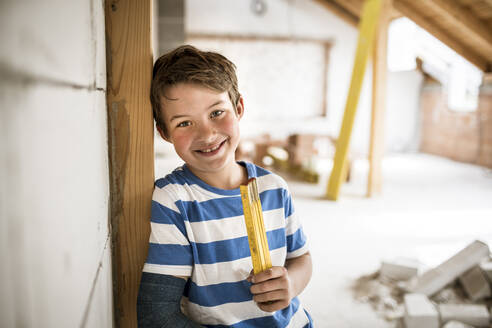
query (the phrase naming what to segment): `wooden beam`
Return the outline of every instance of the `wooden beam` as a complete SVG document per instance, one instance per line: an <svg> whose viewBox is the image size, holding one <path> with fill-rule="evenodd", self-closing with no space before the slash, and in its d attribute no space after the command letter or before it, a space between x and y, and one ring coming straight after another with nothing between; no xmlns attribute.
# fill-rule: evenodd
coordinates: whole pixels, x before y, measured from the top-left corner
<svg viewBox="0 0 492 328"><path fill-rule="evenodd" d="M359 22L359 18L355 15L351 13L334 1L332 0L315 0L316 2L336 15L347 23L355 27L357 27L357 26Z"/></svg>
<svg viewBox="0 0 492 328"><path fill-rule="evenodd" d="M110 177L112 249L113 263L113 283L115 327L137 327L136 302L141 271L146 257L150 230L149 218L154 179L153 130L153 120L149 97L152 67L151 30L151 0L107 0L105 4L107 67L107 95Z"/></svg>
<svg viewBox="0 0 492 328"><path fill-rule="evenodd" d="M492 59L492 31L480 21L480 19L467 8L459 5L456 1L436 0L426 0L426 5L432 8L438 15L446 17L452 21L457 30L461 30L467 34L468 34L469 38L474 40L483 47L485 53L489 54L488 59Z"/></svg>
<svg viewBox="0 0 492 328"><path fill-rule="evenodd" d="M400 0L393 0L394 7L404 15L414 21L418 25L426 30L437 38L480 69L485 72L490 70L489 63L486 59L472 51L469 48L450 36L447 32L441 29L419 13L404 1Z"/></svg>
<svg viewBox="0 0 492 328"><path fill-rule="evenodd" d="M328 113L328 84L329 64L330 52L331 48L331 44L325 43L324 46L323 50L324 54L323 55L324 58L323 65L322 90L322 108L321 112L323 117L327 117Z"/></svg>
<svg viewBox="0 0 492 328"><path fill-rule="evenodd" d="M361 17L364 0L335 0L339 5L354 15L360 18Z"/></svg>
<svg viewBox="0 0 492 328"><path fill-rule="evenodd" d="M392 8L390 15L390 21L403 17L403 14L401 13L393 7Z"/></svg>
<svg viewBox="0 0 492 328"><path fill-rule="evenodd" d="M372 62L373 71L372 78L372 107L370 137L369 156L369 171L367 187L367 196L370 197L382 191L382 162L384 151L384 132L385 126L384 121L386 105L387 73L387 54L388 32L389 25L392 13L392 0L382 0L380 17L374 44Z"/></svg>
<svg viewBox="0 0 492 328"><path fill-rule="evenodd" d="M326 39L305 37L291 36L280 36L258 35L225 34L203 33L187 33L186 40L195 39L206 39L227 41L232 42L236 41L251 42L261 41L276 42L305 42L331 45L333 41L332 39Z"/></svg>

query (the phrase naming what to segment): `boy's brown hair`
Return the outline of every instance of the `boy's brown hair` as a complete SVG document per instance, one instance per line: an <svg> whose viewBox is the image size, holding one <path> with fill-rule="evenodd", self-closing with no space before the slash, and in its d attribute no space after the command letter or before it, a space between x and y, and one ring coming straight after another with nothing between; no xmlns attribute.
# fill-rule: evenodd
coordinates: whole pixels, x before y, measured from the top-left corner
<svg viewBox="0 0 492 328"><path fill-rule="evenodd" d="M223 92L227 91L232 104L235 110L240 96L238 89L237 77L235 71L235 65L225 57L215 52L205 52L189 45L183 45L161 56L154 64L150 98L153 111L154 118L158 127L162 129L164 135L169 136L162 116L161 97L167 98L165 94L168 88L180 83L192 83L207 87L218 92Z"/></svg>

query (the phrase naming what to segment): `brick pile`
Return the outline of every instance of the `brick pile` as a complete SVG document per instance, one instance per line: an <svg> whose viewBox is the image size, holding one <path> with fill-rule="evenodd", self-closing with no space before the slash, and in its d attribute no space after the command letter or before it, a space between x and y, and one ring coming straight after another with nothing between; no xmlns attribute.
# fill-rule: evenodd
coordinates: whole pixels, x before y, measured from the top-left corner
<svg viewBox="0 0 492 328"><path fill-rule="evenodd" d="M397 320L400 327L411 328L447 328L492 327L491 322L490 309L492 305L492 263L488 245L479 241L475 241L446 261L420 275L418 273L419 264L416 260L401 259L390 261L383 261L379 271L373 274L359 278L353 286L354 295L357 300L370 303L379 314L388 320Z"/></svg>

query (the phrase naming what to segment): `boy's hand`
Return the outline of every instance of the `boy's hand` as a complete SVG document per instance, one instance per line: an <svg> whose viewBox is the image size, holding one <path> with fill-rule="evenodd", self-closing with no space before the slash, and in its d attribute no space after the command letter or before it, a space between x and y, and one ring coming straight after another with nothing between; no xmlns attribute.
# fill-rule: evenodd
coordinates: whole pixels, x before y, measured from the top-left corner
<svg viewBox="0 0 492 328"><path fill-rule="evenodd" d="M273 312L287 307L292 299L295 295L293 284L285 267L279 266L275 266L256 275L251 273L247 280L253 284L250 289L250 290L253 295L253 299L261 310L268 312Z"/></svg>

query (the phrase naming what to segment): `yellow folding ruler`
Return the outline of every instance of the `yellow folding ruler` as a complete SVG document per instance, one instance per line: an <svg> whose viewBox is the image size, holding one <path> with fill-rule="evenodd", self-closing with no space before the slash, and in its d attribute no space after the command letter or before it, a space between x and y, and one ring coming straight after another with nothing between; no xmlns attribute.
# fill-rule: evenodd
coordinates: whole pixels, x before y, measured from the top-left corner
<svg viewBox="0 0 492 328"><path fill-rule="evenodd" d="M262 213L262 209L256 179L253 178L249 180L247 185L241 185L240 190L244 213L245 222L247 230L248 238L252 261L254 275L272 267L264 222Z"/></svg>

